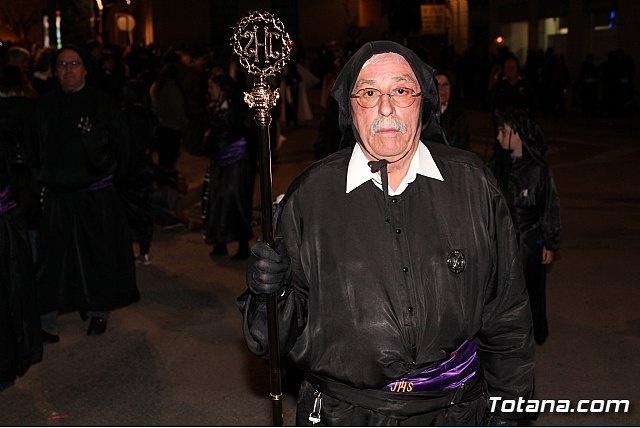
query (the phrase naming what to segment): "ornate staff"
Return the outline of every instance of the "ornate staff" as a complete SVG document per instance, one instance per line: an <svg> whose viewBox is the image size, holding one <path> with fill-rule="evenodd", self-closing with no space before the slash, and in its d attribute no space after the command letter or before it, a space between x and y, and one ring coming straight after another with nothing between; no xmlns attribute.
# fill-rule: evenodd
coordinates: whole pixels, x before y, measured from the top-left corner
<svg viewBox="0 0 640 428"><path fill-rule="evenodd" d="M270 246L274 247L274 240L272 202L271 149L269 128L271 117L269 110L274 107L279 97L279 89L271 90L266 81L266 77L275 75L285 67L291 51L289 36L281 21L268 12L252 12L238 22L234 28L231 43L241 65L247 72L257 77L251 92L245 92L244 101L252 108L256 110L255 121L260 129L260 160L261 224L263 240ZM274 426L283 426L278 323L276 292L268 295L267 306L270 377L270 394L272 405Z"/></svg>

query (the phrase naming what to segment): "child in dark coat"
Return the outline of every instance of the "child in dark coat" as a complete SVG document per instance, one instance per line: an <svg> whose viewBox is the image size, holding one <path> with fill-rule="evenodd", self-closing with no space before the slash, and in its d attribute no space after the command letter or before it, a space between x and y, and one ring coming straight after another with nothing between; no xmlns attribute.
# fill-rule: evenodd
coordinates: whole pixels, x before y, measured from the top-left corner
<svg viewBox="0 0 640 428"><path fill-rule="evenodd" d="M541 128L528 114L522 111L511 111L499 118L497 139L500 145L497 149L492 164L492 169L506 198L517 233L534 323L534 339L538 345L543 345L548 335L548 324L546 314L546 267L552 263L560 242L561 226L559 199L551 171L545 159L546 146Z"/></svg>

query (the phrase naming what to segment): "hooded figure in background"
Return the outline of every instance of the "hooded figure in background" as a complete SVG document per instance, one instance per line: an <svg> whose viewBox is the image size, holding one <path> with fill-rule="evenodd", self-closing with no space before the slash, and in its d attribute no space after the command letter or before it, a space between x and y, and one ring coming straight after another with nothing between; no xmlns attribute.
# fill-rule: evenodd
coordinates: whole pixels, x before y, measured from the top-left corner
<svg viewBox="0 0 640 428"><path fill-rule="evenodd" d="M561 232L561 224L559 200L552 173L545 159L546 146L542 129L526 112L514 110L506 113L498 119L498 140L500 147L497 149L491 166L507 202L516 231L531 306L534 325L534 337L537 344L542 346L548 335L548 323L546 313L546 269L553 261L555 253L559 247Z"/></svg>
<svg viewBox="0 0 640 428"><path fill-rule="evenodd" d="M106 332L108 317L111 310L129 305L139 299L129 225L114 185L127 180L131 173L130 160L131 134L123 113L110 96L87 84L88 67L84 53L78 47L67 45L58 51L54 61L60 88L51 91L38 100L36 112L36 129L39 146L39 178L42 185L42 218L39 226L36 274L43 341L51 343L59 342L57 317L59 313L79 309L83 320L90 319L86 335L100 335Z"/></svg>
<svg viewBox="0 0 640 428"><path fill-rule="evenodd" d="M236 260L244 260L250 256L249 241L253 236L251 212L255 179L256 140L250 127L251 121L251 111L242 99L242 92L236 83L228 74L212 76L209 80L209 113L204 140L204 151L210 159L205 175L201 204L204 230L203 236L206 243L212 246L211 257L226 256L228 253L227 244L233 241L238 241L237 252L231 257Z"/></svg>
<svg viewBox="0 0 640 428"><path fill-rule="evenodd" d="M266 294L278 293L280 353L289 357L305 375L298 394L297 425L320 424L328 426L403 425L422 426L508 424L532 415L502 412L500 406L487 407L486 395L506 400L531 397L533 386L533 354L531 316L515 235L507 207L493 176L476 155L438 143L420 141L421 131L439 132L437 116L439 100L432 70L414 52L392 41L366 42L344 66L331 92L338 104L340 130L353 132L357 144L321 159L297 177L275 209L275 249L260 241L253 246L247 273L248 290L238 300L244 316L244 336L249 349L258 356L268 357Z"/></svg>

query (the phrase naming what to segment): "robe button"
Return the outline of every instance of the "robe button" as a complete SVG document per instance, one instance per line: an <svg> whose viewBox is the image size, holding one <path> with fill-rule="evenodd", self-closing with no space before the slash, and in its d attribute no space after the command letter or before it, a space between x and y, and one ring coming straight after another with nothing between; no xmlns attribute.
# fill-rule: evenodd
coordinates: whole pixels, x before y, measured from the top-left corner
<svg viewBox="0 0 640 428"><path fill-rule="evenodd" d="M396 234L400 234L401 233L401 229L396 229L395 232Z"/></svg>
<svg viewBox="0 0 640 428"><path fill-rule="evenodd" d="M403 273L404 272L408 272L408 266L407 268L406 266L402 268Z"/></svg>
<svg viewBox="0 0 640 428"><path fill-rule="evenodd" d="M413 309L415 309L411 306L410 305L407 309L408 312L413 312Z"/></svg>
<svg viewBox="0 0 640 428"><path fill-rule="evenodd" d="M451 272L455 274L459 274L465 270L466 264L466 259L464 254L459 250L454 249L448 254L447 263L448 267Z"/></svg>
<svg viewBox="0 0 640 428"><path fill-rule="evenodd" d="M392 198L391 201L392 203L396 204L398 203L398 199L396 198Z"/></svg>

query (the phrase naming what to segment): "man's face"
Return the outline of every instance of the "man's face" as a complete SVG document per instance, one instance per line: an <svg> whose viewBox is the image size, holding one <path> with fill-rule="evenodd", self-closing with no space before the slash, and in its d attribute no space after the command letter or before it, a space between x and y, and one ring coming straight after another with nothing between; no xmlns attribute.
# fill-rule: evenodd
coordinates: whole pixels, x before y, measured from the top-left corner
<svg viewBox="0 0 640 428"><path fill-rule="evenodd" d="M386 158L390 162L403 156L410 150L418 146L421 124L420 111L421 97L408 95L421 93L421 89L414 73L407 61L400 54L390 53L376 54L365 63L358 76L352 94L369 96L370 101L375 100L376 105L368 108L361 105L363 99L351 98L351 108L354 126L361 138L366 150L377 158ZM378 97L379 93L385 94Z"/></svg>
<svg viewBox="0 0 640 428"><path fill-rule="evenodd" d="M85 82L87 72L84 64L79 54L73 50L67 49L61 52L58 56L56 64L56 72L58 80L64 92L74 92L82 88Z"/></svg>
<svg viewBox="0 0 640 428"><path fill-rule="evenodd" d="M451 91L449 79L444 75L437 75L436 78L438 82L438 86L439 90L440 100L442 104L448 104L450 97Z"/></svg>

